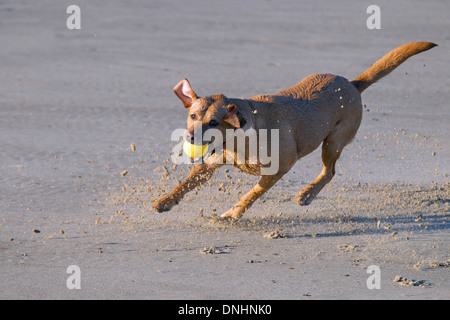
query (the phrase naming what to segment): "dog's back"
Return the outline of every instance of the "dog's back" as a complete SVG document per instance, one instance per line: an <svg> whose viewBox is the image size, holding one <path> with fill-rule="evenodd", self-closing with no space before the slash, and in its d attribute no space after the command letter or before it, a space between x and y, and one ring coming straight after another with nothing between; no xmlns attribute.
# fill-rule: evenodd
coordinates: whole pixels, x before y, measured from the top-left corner
<svg viewBox="0 0 450 320"><path fill-rule="evenodd" d="M267 116L263 116L264 122L261 127L279 128L281 136L286 130L286 135L295 138L295 153L297 159L304 156L317 148L331 132L340 121L350 127L356 132L361 121L362 111L362 106L360 94L354 85L342 77L330 74L312 74L295 85L272 95L262 95L251 98L256 106L261 105L258 112L267 113Z"/></svg>

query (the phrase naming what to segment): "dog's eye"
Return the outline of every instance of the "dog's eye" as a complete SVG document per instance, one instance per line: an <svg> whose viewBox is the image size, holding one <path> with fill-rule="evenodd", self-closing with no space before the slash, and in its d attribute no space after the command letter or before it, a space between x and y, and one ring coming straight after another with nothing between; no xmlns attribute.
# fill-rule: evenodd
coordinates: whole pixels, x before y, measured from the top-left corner
<svg viewBox="0 0 450 320"><path fill-rule="evenodd" d="M196 114L191 114L190 117L191 119L195 120L196 118Z"/></svg>
<svg viewBox="0 0 450 320"><path fill-rule="evenodd" d="M211 120L209 123L209 125L213 127L218 126L219 123L215 120Z"/></svg>

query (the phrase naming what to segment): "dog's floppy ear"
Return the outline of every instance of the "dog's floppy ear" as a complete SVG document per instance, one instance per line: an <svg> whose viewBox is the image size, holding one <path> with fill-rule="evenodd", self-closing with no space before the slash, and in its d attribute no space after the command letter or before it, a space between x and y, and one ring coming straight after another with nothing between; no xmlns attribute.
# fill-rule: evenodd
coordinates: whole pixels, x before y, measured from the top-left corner
<svg viewBox="0 0 450 320"><path fill-rule="evenodd" d="M182 80L173 88L174 92L183 103L186 108L190 108L195 99L197 99L197 95L196 94L192 89L188 80L186 78Z"/></svg>
<svg viewBox="0 0 450 320"><path fill-rule="evenodd" d="M239 119L237 115L236 106L232 104L228 106L227 107L228 113L223 120L228 123L232 125L235 128L240 128L240 123Z"/></svg>

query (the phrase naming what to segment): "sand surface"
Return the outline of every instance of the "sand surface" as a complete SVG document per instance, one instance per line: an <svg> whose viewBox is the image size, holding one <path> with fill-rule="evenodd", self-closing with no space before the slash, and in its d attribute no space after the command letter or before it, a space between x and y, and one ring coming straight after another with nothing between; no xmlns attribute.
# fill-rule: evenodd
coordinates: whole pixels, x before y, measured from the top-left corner
<svg viewBox="0 0 450 320"><path fill-rule="evenodd" d="M368 3L357 1L197 1L88 1L27 1L0 1L0 160L0 299L442 299L450 299L449 262L450 191L449 23L450 1L377 1L381 9L381 30L369 30L366 25ZM186 111L171 89L186 76L199 96L222 93L230 97L245 97L276 92L292 85L311 73L334 73L353 80L387 52L404 43L414 41L432 41L440 45L407 61L387 77L363 93L364 115L359 132L338 161L336 176L309 207L299 207L294 196L321 172L319 150L300 160L274 188L265 194L239 222L223 223L217 216L230 208L258 180L231 167L223 167L204 188L192 193L169 213L157 214L150 209L153 202L184 179L191 167L184 165L174 166L169 159L172 130L185 127ZM81 30L66 29L66 7L77 3L81 9ZM81 269L81 289L68 290L66 283L70 264ZM381 272L381 289L367 289L368 266L377 265Z"/></svg>

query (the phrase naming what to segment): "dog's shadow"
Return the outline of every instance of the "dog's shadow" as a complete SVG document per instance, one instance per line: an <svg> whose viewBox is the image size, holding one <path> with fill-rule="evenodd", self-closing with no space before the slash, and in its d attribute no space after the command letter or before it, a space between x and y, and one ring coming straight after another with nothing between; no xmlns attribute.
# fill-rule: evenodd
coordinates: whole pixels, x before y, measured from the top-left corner
<svg viewBox="0 0 450 320"><path fill-rule="evenodd" d="M395 208L388 208L387 212L393 210L394 214L383 212L376 212L372 210L368 212L361 211L359 215L355 210L349 214L337 207L331 208L327 211L322 208L317 210L310 209L308 213L297 213L293 212L282 214L268 214L260 217L257 213L245 216L239 220L225 220L214 214L198 218L198 223L203 224L208 228L230 232L257 232L270 238L317 238L340 237L355 235L385 235L394 236L399 233L429 232L441 230L448 230L450 226L450 212L438 208L449 208L450 199L438 199L436 200L425 200L419 201L422 205L412 212L404 209L395 212ZM292 204L293 211L297 208ZM270 234L276 232L275 236Z"/></svg>
<svg viewBox="0 0 450 320"><path fill-rule="evenodd" d="M263 232L278 230L287 238L316 237L340 237L352 235L386 235L394 237L400 233L429 232L449 229L450 207L449 182L442 185L421 186L406 184L361 184L353 185L347 184L337 185L327 190L308 207L299 207L293 197L290 201L277 203L274 207L281 212L261 217L255 214L238 222L231 227L246 230L259 230ZM263 203L258 211L264 212ZM273 195L282 197L283 193Z"/></svg>

